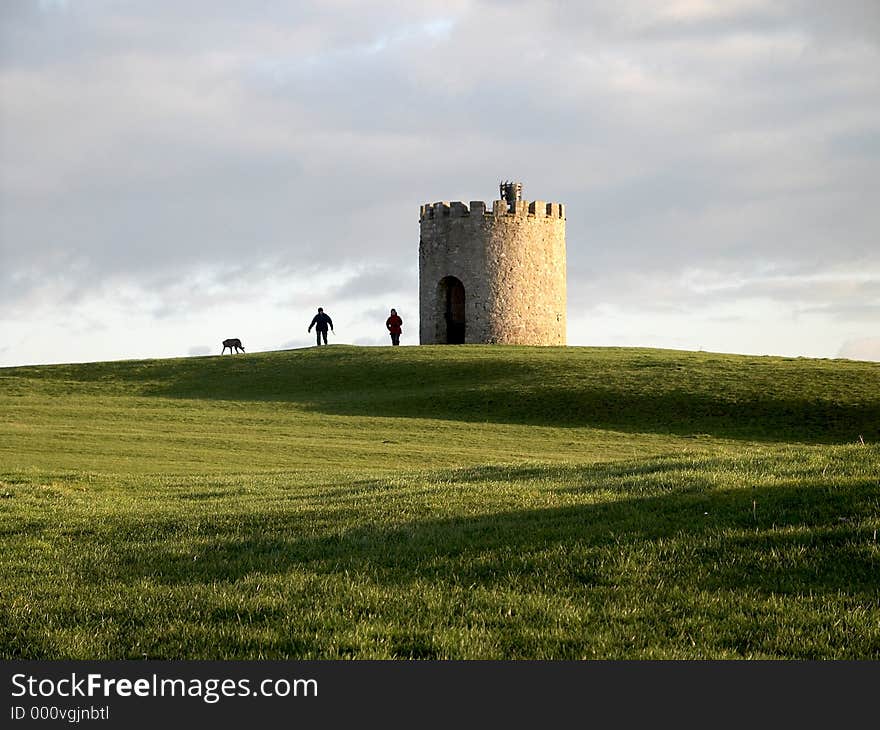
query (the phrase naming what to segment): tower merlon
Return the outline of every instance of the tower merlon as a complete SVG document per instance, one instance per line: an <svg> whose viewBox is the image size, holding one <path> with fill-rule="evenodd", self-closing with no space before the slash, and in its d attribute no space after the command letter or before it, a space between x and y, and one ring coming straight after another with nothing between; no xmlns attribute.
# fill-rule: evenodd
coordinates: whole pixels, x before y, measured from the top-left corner
<svg viewBox="0 0 880 730"><path fill-rule="evenodd" d="M528 202L523 200L518 199L510 203L510 212L517 216L524 216L528 214L528 210L529 206Z"/></svg>
<svg viewBox="0 0 880 730"><path fill-rule="evenodd" d="M468 206L461 201L442 201L420 205L419 220L429 220L443 216L457 217L478 216L488 215L496 217L505 216L528 216L554 218L565 218L564 204L537 200L531 202L520 200L509 202L505 200L497 200L492 202L491 211L484 201L470 201Z"/></svg>

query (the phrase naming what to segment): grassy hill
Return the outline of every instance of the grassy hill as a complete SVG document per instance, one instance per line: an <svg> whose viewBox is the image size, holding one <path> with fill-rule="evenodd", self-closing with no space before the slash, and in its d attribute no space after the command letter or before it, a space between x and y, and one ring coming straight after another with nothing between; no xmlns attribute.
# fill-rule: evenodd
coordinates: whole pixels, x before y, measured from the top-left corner
<svg viewBox="0 0 880 730"><path fill-rule="evenodd" d="M329 348L233 356L0 368L0 657L11 658L880 658L880 364L629 349L482 347Z"/></svg>

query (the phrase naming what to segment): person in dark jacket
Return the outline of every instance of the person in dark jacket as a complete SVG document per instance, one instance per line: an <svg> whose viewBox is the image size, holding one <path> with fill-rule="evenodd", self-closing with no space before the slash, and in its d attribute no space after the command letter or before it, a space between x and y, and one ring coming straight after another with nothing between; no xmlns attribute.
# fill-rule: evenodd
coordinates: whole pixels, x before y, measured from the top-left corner
<svg viewBox="0 0 880 730"><path fill-rule="evenodd" d="M398 315L395 309L390 309L390 315L386 321L386 327L390 333L393 346L398 346L401 332L402 320Z"/></svg>
<svg viewBox="0 0 880 730"><path fill-rule="evenodd" d="M322 307L319 307L317 313L313 318L308 329L309 333L314 325L316 330L317 344L319 347L323 336L323 344L327 346L327 336L328 328L333 331L333 324L332 320L324 311Z"/></svg>

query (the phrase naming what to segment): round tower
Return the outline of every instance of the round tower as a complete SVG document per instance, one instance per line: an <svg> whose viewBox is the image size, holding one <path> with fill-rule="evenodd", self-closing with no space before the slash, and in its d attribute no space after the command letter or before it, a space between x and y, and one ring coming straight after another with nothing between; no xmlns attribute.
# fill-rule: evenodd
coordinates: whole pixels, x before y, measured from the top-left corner
<svg viewBox="0 0 880 730"><path fill-rule="evenodd" d="M498 188L502 199L493 201L491 211L483 201L471 201L469 207L461 202L438 202L421 206L419 262L420 294L420 344L481 344L566 345L566 265L564 204L539 201L528 202L521 199L522 183L502 182Z"/></svg>

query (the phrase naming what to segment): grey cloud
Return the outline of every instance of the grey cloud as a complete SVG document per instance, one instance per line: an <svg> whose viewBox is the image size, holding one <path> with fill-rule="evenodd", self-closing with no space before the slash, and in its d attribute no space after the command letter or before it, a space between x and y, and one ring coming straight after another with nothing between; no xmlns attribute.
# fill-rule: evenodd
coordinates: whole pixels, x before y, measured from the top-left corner
<svg viewBox="0 0 880 730"><path fill-rule="evenodd" d="M330 294L330 298L338 300L357 299L368 297L386 296L403 291L412 287L413 282L417 282L417 274L412 267L374 266L368 266L365 270L361 271L344 282Z"/></svg>
<svg viewBox="0 0 880 730"><path fill-rule="evenodd" d="M372 3L369 7L343 2L265 3L256 8L212 2L87 3L6 3L0 38L0 143L4 164L0 177L0 292L6 312L25 313L122 290L159 319L235 299L243 302L271 276L293 282L272 295L280 306L305 306L316 297L345 301L388 293L415 300L419 203L442 199L493 199L498 178L523 179L527 197L565 202L568 213L569 294L573 307L634 297L658 311L679 312L709 298L719 303L761 292L718 290L699 297L677 282L685 269L746 280L766 268L802 275L828 270L829 259L849 270L880 271L876 175L870 159L880 148L878 6L873 2L705 4L706 12L674 15L667 4L627 2L522 4L483 2ZM339 272L339 283L308 284L316 272ZM772 283L766 296L780 300L802 296ZM835 306L831 290L815 307Z"/></svg>
<svg viewBox="0 0 880 730"><path fill-rule="evenodd" d="M838 357L857 360L880 361L880 337L872 337L853 340L849 340L843 343L838 353Z"/></svg>
<svg viewBox="0 0 880 730"><path fill-rule="evenodd" d="M296 338L285 341L279 345L276 349L280 350L301 349L307 347L313 346L315 343L314 335L310 335Z"/></svg>
<svg viewBox="0 0 880 730"><path fill-rule="evenodd" d="M363 337L355 338L352 342L352 344L362 346L379 346L390 345L389 338L387 337L377 337Z"/></svg>
<svg viewBox="0 0 880 730"><path fill-rule="evenodd" d="M880 304L864 304L845 302L813 307L807 307L797 310L798 314L817 315L829 316L837 320L850 321L860 321L876 326L880 321Z"/></svg>
<svg viewBox="0 0 880 730"><path fill-rule="evenodd" d="M872 300L880 302L880 279L871 281L860 280L858 272L848 276L828 278L806 278L800 279L795 276L779 276L747 281L740 284L710 290L706 293L718 302L762 298L782 302L794 303L807 301L818 302L832 302L836 304L824 306L803 308L802 312L835 310L869 311L879 305L873 305Z"/></svg>
<svg viewBox="0 0 880 730"><path fill-rule="evenodd" d="M849 155L859 158L875 158L880 157L880 128L849 131L835 136L831 139L830 143L834 150Z"/></svg>
<svg viewBox="0 0 880 730"><path fill-rule="evenodd" d="M756 301L763 301L794 316L825 316L841 321L869 323L880 321L880 278L866 280L858 270L822 276L793 269L767 273L754 270L745 276L731 274L729 281L717 273L713 282L698 271L683 277L680 272L672 272L667 276L658 270L648 273L632 270L619 271L609 275L583 271L575 275L581 283L578 287L569 287L568 303L571 311L592 310L609 304L626 311L661 314L684 314L703 311L710 307L734 306ZM736 318L727 315L712 317L714 321L732 322Z"/></svg>
<svg viewBox="0 0 880 730"><path fill-rule="evenodd" d="M113 0L91 0L87 2L34 2L30 0L8 0L3 6L4 61L8 63L22 62L43 64L60 63L103 55L123 55L141 47L148 47L164 55L189 56L202 53L235 52L243 48L260 52L299 48L306 52L358 45L363 37L376 37L387 27L387 13L392 10L399 19L418 17L418 10L399 7L389 2L373 3L369 12L353 12L345 1L317 0L292 3L276 0L261 3L259 9L233 4L221 4L213 0L187 0L170 4L139 2L122 4Z"/></svg>
<svg viewBox="0 0 880 730"><path fill-rule="evenodd" d="M409 305L412 303L406 301L398 302L392 299L387 301L387 305L382 307L372 307L363 311L362 316L364 321L372 323L373 328L384 332L384 324L390 313L390 308L395 308L398 314L403 320L404 339L418 342L418 314L417 307ZM387 341L383 338L377 338L384 344Z"/></svg>
<svg viewBox="0 0 880 730"><path fill-rule="evenodd" d="M590 27L595 37L610 37L617 42L634 37L641 40L684 41L707 38L715 41L733 35L747 35L762 36L783 31L799 30L818 37L855 38L874 44L880 39L880 9L873 0L840 0L832 4L819 0L777 0L771 3L734 2L697 4L647 3L642 0L600 0L600 2L559 5L557 13L548 15L561 29L579 33ZM507 2L497 2L501 7Z"/></svg>

